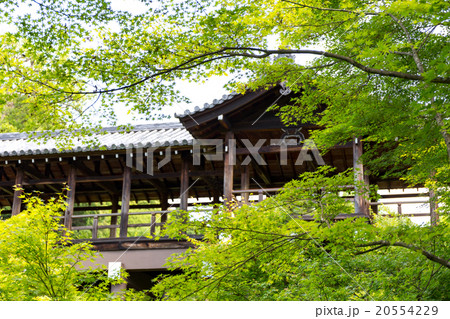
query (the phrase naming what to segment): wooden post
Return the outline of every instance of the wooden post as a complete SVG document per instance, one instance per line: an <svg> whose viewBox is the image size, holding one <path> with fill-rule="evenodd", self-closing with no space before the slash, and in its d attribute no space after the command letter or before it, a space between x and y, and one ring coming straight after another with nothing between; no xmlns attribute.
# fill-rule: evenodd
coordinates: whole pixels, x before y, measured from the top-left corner
<svg viewBox="0 0 450 319"><path fill-rule="evenodd" d="M169 207L168 202L168 194L165 192L160 194L160 207L162 211L167 211L168 207ZM167 213L161 213L161 223L165 223L167 220Z"/></svg>
<svg viewBox="0 0 450 319"><path fill-rule="evenodd" d="M75 199L76 185L76 167L72 165L71 164L68 179L68 185L67 185L69 189L67 196L66 203L67 201L67 207L65 212L64 225L66 229L71 230L72 228L72 218L74 210Z"/></svg>
<svg viewBox="0 0 450 319"><path fill-rule="evenodd" d="M98 216L95 216L93 219L92 237L92 239L97 239L98 237Z"/></svg>
<svg viewBox="0 0 450 319"><path fill-rule="evenodd" d="M353 166L355 170L355 182L359 184L364 183L364 186L368 188L369 184L368 182L368 178L364 176L364 166L360 158L363 152L363 143L359 137L353 139ZM361 194L357 188L354 200L355 209L355 213L358 214L369 216L369 206L368 199L365 198L365 194Z"/></svg>
<svg viewBox="0 0 450 319"><path fill-rule="evenodd" d="M249 169L249 165L241 165L241 190L245 190L249 189L250 180ZM249 200L249 193L241 193L241 198L242 204L248 204Z"/></svg>
<svg viewBox="0 0 450 319"><path fill-rule="evenodd" d="M233 176L235 160L236 154L235 155L236 150L234 136L234 132L228 131L225 136L225 145L227 149L225 153L224 164L224 201L225 205L230 205L232 200L233 180Z"/></svg>
<svg viewBox="0 0 450 319"><path fill-rule="evenodd" d="M183 151L181 155L182 157L181 173L180 180L180 209L183 210L187 210L188 206L188 199L189 193L188 195L189 183L189 153L185 151Z"/></svg>
<svg viewBox="0 0 450 319"><path fill-rule="evenodd" d="M118 207L119 207L118 203L118 199L117 196L113 195L112 196L112 206L111 213L116 214L118 211ZM117 231L116 233L116 228L111 228L110 231L110 238L112 238L116 237ZM117 216L111 216L111 226L117 225Z"/></svg>
<svg viewBox="0 0 450 319"><path fill-rule="evenodd" d="M14 193L12 209L12 216L14 216L20 213L21 207L21 198L19 197L22 193L22 190L15 190ZM24 172L22 167L18 166L16 172L15 182L15 186L20 188L22 187L23 179Z"/></svg>
<svg viewBox="0 0 450 319"><path fill-rule="evenodd" d="M122 191L121 210L120 233L120 237L123 238L127 237L128 225L128 217L130 201L131 189L131 168L127 166L124 167L123 178Z"/></svg>
<svg viewBox="0 0 450 319"><path fill-rule="evenodd" d="M156 225L156 213L152 213L151 215L151 219L150 234L151 236L155 234L156 228L155 223Z"/></svg>
<svg viewBox="0 0 450 319"><path fill-rule="evenodd" d="M263 191L261 188L259 191L258 189L258 202L262 202L264 200L264 196Z"/></svg>

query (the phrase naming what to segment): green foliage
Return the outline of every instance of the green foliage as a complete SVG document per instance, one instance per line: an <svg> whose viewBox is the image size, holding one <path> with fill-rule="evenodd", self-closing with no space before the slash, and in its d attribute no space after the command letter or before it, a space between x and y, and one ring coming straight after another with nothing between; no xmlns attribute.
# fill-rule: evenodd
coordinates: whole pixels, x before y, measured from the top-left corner
<svg viewBox="0 0 450 319"><path fill-rule="evenodd" d="M25 94L39 102L38 113L47 111L51 105L60 119L72 118L74 112L62 106L67 100L76 101L83 97L98 97L103 107L96 106L96 112L111 120L116 119L111 106L120 101L149 120L157 117L155 111L185 100L174 87L178 80L201 82L213 75L235 75L228 86L240 92L260 88L267 88L281 82L300 95L285 106L274 106L285 123L315 123L325 129L312 134L317 145L326 148L359 136L372 146L365 153L364 160L374 174L405 179L412 184L425 184L437 170L449 164L450 147L448 95L449 73L449 6L445 0L389 0L382 3L353 0L326 1L322 0L257 0L194 0L142 1L142 11L136 14L111 9L110 1L98 0L91 2L54 0L45 5L34 1L6 1L0 3L0 20L16 28L4 34L0 56L0 78L2 90L11 95ZM295 63L288 54L299 57L309 54L316 58L308 62ZM31 7L32 14L16 9L19 5ZM327 109L318 116L317 109L327 104Z"/></svg>
<svg viewBox="0 0 450 319"><path fill-rule="evenodd" d="M347 213L350 209L338 195L341 191L338 185L349 178L348 173L327 177L328 169L324 169L319 173L307 173L285 187L281 194L253 206L244 206L232 212L223 207L201 216L196 213L182 213L167 226L165 234L175 238L191 240L197 247L174 257L168 263L169 269L181 269L183 274L160 277L152 292L163 300L450 300L450 289L441 282L450 279L450 268L425 256L424 252L444 258L450 254L450 225L446 217L435 227L417 225L405 218L376 217L371 224L366 218L350 218L336 222L332 221L337 213ZM185 233L193 229L205 234L203 240L193 240ZM317 221L305 221L300 217L306 213L316 215ZM315 211L323 205L323 210Z"/></svg>
<svg viewBox="0 0 450 319"><path fill-rule="evenodd" d="M55 216L60 216L66 207L65 203L62 198L51 198L46 204L39 197L25 197L24 204L28 207L23 212L9 219L0 222L0 300L143 300L147 299L146 294L129 291L118 294L109 293L111 285L122 283L127 274L123 273L121 277L114 279L108 278L104 269L100 268L96 270L83 268L82 261L94 261L99 255L89 242L73 242L69 231L62 228Z"/></svg>
<svg viewBox="0 0 450 319"><path fill-rule="evenodd" d="M44 85L37 80L33 81L27 81L24 79L29 79L35 74L46 73L46 66L44 61L41 61L31 54L30 50L24 42L24 41L10 34L0 34L0 59L1 63L0 70L0 132L17 132L43 130L52 130L65 128L71 126L67 123L71 122L75 117L80 116L81 103L86 101L82 96L76 97L67 97L61 100L60 96ZM71 90L80 88L72 85Z"/></svg>

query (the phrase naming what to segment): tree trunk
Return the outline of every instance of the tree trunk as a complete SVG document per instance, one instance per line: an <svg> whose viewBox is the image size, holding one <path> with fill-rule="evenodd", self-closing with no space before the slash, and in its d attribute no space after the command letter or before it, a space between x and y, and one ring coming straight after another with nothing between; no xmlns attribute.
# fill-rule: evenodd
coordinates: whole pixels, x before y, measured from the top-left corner
<svg viewBox="0 0 450 319"><path fill-rule="evenodd" d="M448 160L449 165L450 163L450 136L447 131L444 125L443 119L441 113L437 112L436 115L436 121L438 125L441 129L441 133L444 139L446 145Z"/></svg>

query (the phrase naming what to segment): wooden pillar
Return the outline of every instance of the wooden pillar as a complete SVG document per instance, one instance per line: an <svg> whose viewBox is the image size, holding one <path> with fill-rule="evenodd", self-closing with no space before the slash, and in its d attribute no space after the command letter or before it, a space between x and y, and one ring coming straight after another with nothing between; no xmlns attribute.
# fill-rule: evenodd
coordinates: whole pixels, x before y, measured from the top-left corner
<svg viewBox="0 0 450 319"><path fill-rule="evenodd" d="M71 165L70 168L68 179L68 185L67 185L69 189L67 195L67 200L66 198L67 205L65 213L64 224L65 228L69 230L73 229L72 228L72 218L74 210L75 199L76 185L76 170L77 170L75 166Z"/></svg>
<svg viewBox="0 0 450 319"><path fill-rule="evenodd" d="M162 211L166 211L168 208L169 207L168 202L168 196L167 192L165 192L160 194L160 206ZM167 213L162 213L161 216L161 223L165 223L167 220Z"/></svg>
<svg viewBox="0 0 450 319"><path fill-rule="evenodd" d="M131 187L131 168L127 166L124 167L123 178L122 191L121 210L120 233L120 237L123 238L127 237L128 225L128 216L130 203Z"/></svg>
<svg viewBox="0 0 450 319"><path fill-rule="evenodd" d="M118 211L119 206L118 203L118 198L116 195L112 195L112 208L111 213L116 214ZM112 238L116 237L117 231L116 233L116 228L111 228L110 231L110 238ZM117 225L117 216L111 216L111 226Z"/></svg>
<svg viewBox="0 0 450 319"><path fill-rule="evenodd" d="M226 149L224 161L224 203L228 206L232 200L233 180L233 176L236 153L235 155L236 150L234 136L234 132L228 131L225 136L225 143Z"/></svg>
<svg viewBox="0 0 450 319"><path fill-rule="evenodd" d="M360 138L353 138L353 166L355 170L355 182L360 185L362 182L365 188L366 186L368 191L369 185L368 180L368 176L364 176L364 166L361 160L361 157L363 153L363 143ZM355 213L365 215L370 217L369 210L369 205L368 200L365 195L367 194L361 193L357 188L354 200L355 209Z"/></svg>
<svg viewBox="0 0 450 319"><path fill-rule="evenodd" d="M21 204L22 200L19 196L23 193L21 189L19 190L15 190L14 193L12 209L12 216L14 216L20 213L21 209ZM15 185L16 187L20 188L22 187L23 179L24 172L22 167L18 166L16 170Z"/></svg>
<svg viewBox="0 0 450 319"><path fill-rule="evenodd" d="M188 193L189 185L189 152L185 151L184 150L181 154L182 160L181 170L180 183L180 209L183 210L187 210L188 206L188 202L189 192Z"/></svg>
<svg viewBox="0 0 450 319"><path fill-rule="evenodd" d="M241 165L241 188L242 190L246 190L249 189L250 179L249 169L249 165ZM249 198L249 193L242 193L241 196L242 199L241 200L243 204L248 204Z"/></svg>

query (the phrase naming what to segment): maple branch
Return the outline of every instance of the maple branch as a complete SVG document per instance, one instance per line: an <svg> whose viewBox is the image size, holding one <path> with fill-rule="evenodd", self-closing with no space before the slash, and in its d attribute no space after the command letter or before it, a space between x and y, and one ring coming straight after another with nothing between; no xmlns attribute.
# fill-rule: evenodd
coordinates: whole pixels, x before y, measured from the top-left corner
<svg viewBox="0 0 450 319"><path fill-rule="evenodd" d="M373 12L359 12L346 9L328 8L320 7L316 7L302 3L297 2L288 0L281 0L284 2L296 5L303 8L308 8L316 10L325 11L338 12L342 12L359 15L359 14L370 15L379 15L379 13Z"/></svg>
<svg viewBox="0 0 450 319"><path fill-rule="evenodd" d="M379 240L381 241L376 241L368 243L358 245L355 247L368 247L377 246L368 250L362 251L355 253L355 255L360 255L379 249L379 248L393 246L406 248L406 249L421 253L423 255L428 259L432 261L442 265L445 267L450 269L450 261L435 255L426 250L414 245L409 244L402 242L396 242L392 243L389 241L383 240Z"/></svg>
<svg viewBox="0 0 450 319"><path fill-rule="evenodd" d="M225 47L218 50L198 55L188 59L184 62L172 67L165 69L154 69L155 72L135 82L122 86L110 89L102 89L91 91L65 91L43 82L29 78L28 80L38 83L61 93L68 94L83 94L87 95L92 94L111 93L133 87L160 76L176 71L181 71L191 69L215 61L234 57L265 58L272 55L285 54L309 54L326 57L345 62L367 73L418 81L423 81L426 79L421 75L402 72L385 70L369 67L358 62L350 57L339 54L319 50L301 49L289 49L271 50L259 48L247 47ZM435 83L450 84L450 77L436 77L429 82Z"/></svg>

